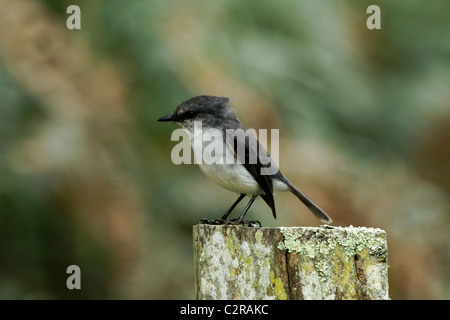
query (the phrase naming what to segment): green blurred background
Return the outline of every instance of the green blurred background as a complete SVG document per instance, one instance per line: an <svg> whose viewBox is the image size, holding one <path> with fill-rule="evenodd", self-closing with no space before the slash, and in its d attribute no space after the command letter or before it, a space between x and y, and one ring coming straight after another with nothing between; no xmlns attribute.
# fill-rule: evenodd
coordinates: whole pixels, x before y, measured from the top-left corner
<svg viewBox="0 0 450 320"><path fill-rule="evenodd" d="M199 93L231 97L240 118L249 128L280 128L280 167L286 176L331 214L336 225L380 227L388 234L390 295L392 299L450 299L450 19L450 3L446 0L387 1L347 0L312 1L236 0L193 1L177 0L98 0L74 1L52 0L0 0L0 299L94 299L194 299L192 251L192 226L202 218L219 218L237 197L206 179L195 165L174 165L170 159L172 131L177 125L157 123L156 119L171 112L182 101ZM290 193L275 196L279 218L274 221L269 208L259 199L247 217L261 220L264 226L317 226L320 222ZM72 264L80 265L82 290L66 289L66 267ZM66 29L66 8L73 3L81 7L81 30ZM381 30L368 30L366 8L373 3L381 6Z"/></svg>

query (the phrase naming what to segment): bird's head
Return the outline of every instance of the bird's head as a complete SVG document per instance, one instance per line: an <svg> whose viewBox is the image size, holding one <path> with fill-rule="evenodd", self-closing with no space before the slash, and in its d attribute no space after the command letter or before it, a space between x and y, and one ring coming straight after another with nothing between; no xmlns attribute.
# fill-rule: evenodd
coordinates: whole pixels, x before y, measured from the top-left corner
<svg viewBox="0 0 450 320"><path fill-rule="evenodd" d="M176 108L174 112L166 116L159 118L158 121L163 122L175 122L179 124L183 127L189 129L193 128L194 121L201 121L203 126L210 127L217 127L217 125L228 120L236 120L237 118L233 109L229 104L229 98L225 97L220 97L205 95L201 95L189 99L183 102Z"/></svg>

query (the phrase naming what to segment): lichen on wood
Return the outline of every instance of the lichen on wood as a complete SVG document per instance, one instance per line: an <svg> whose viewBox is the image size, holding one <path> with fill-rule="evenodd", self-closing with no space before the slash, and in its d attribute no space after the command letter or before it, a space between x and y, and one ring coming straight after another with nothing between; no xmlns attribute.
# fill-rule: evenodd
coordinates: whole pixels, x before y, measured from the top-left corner
<svg viewBox="0 0 450 320"><path fill-rule="evenodd" d="M286 265L278 264L284 254L281 250L276 249L278 242L282 240L282 236L277 229L265 228L249 228L238 226L219 226L199 225L194 227L194 240L197 299L287 299L288 295L286 291L287 279L280 279L287 276Z"/></svg>
<svg viewBox="0 0 450 320"><path fill-rule="evenodd" d="M291 299L388 299L387 266L387 254L386 235L384 231L380 229L350 226L345 228L339 227L322 227L280 228L285 240L279 243L278 248L287 251L288 267L290 278L298 280L291 283Z"/></svg>
<svg viewBox="0 0 450 320"><path fill-rule="evenodd" d="M240 226L225 226L195 225L194 230L194 262L196 295L197 299L377 299L388 299L386 233L380 229L357 227L293 227L271 228L251 228Z"/></svg>

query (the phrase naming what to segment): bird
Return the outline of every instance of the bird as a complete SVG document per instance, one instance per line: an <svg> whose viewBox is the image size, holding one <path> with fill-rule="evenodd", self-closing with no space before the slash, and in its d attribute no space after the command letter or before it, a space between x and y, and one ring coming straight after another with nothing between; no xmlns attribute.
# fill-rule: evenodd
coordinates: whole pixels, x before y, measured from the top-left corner
<svg viewBox="0 0 450 320"><path fill-rule="evenodd" d="M235 225L262 226L258 220L245 220L245 216L257 197L261 197L270 208L276 220L276 210L274 198L274 193L287 191L293 194L322 222L326 224L331 224L333 219L304 193L283 175L268 153L254 135L248 134L248 130L238 118L235 110L230 104L230 98L207 95L199 95L186 100L179 104L171 114L159 118L158 122L175 122L189 132L192 149L196 141L201 141L201 147L208 145L215 150L214 159L219 159L223 161L197 161L202 172L209 178L225 189L239 194L238 198L220 219L209 220L205 219L200 220L200 223L219 225ZM251 198L238 218L228 219L229 215L246 196ZM214 132L214 138L205 139L203 135L204 130ZM202 131L196 130L196 125L201 125Z"/></svg>

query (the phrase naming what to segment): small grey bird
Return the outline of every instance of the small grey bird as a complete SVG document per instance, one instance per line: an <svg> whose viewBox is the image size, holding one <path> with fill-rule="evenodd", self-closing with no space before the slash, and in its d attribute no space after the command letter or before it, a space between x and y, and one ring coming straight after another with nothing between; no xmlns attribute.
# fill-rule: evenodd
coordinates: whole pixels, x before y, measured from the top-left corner
<svg viewBox="0 0 450 320"><path fill-rule="evenodd" d="M196 120L201 123L203 130L214 129L222 134L219 139L203 142L203 146L214 143L215 159L220 158L224 160L211 163L206 161L199 163L200 170L208 177L224 188L239 194L239 197L220 219L209 221L203 218L200 223L219 224L245 224L253 226L257 224L261 225L259 221L243 219L256 198L260 196L267 204L271 208L274 218L276 218L276 212L273 194L276 192L289 191L299 198L318 219L325 223L331 223L332 219L318 206L280 172L268 153L252 134L242 134L248 130L239 120L234 110L229 104L229 98L204 95L200 95L189 99L181 103L172 114L159 118L159 122L176 122L190 132L192 148L194 148L193 140L203 138L194 136L200 134L194 130ZM228 216L245 196L249 196L250 200L241 215L236 219L227 220ZM227 134L231 128L234 134Z"/></svg>

